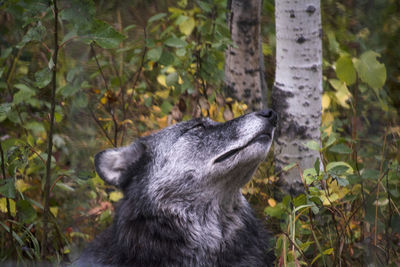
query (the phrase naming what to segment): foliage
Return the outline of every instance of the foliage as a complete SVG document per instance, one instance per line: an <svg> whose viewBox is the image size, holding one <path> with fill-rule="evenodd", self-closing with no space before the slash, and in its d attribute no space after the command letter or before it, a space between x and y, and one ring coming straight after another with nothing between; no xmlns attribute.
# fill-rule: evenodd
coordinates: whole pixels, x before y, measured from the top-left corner
<svg viewBox="0 0 400 267"><path fill-rule="evenodd" d="M54 8L45 0L10 0L0 5L0 98L0 138L2 179L0 183L0 257L2 261L10 260L27 265L29 261L42 259L56 263L74 261L84 244L111 222L114 204L123 195L105 183L93 171L93 154L105 147L126 145L134 139L176 122L194 117L209 116L218 121L228 120L245 112L246 106L223 96L224 49L230 44L229 31L225 24L225 1L177 1L172 3L160 1L125 1L59 0L58 63L54 63ZM323 161L315 163L315 168L298 171L304 181L304 192L296 197L278 193L279 181L269 163L264 164L243 191L255 207L268 216L276 236L277 265L313 264L318 265L363 264L362 260L387 264L398 264L400 232L399 150L398 101L395 86L398 82L399 61L394 59L399 53L392 36L400 36L400 24L394 15L398 9L393 1L382 1L388 4L380 8L382 20L371 20L363 6L351 6L349 2L325 1L324 44L323 148L311 142L306 146L320 151ZM52 79L53 69L57 74L53 152L51 156L50 211L50 225L48 232L43 232L44 198L47 152L49 138ZM263 30L264 37L263 52L267 58L267 73L273 78L273 1L263 1L268 24ZM48 244L44 251L41 247L43 234L48 236ZM354 25L353 16L359 18L361 25ZM298 168L295 163L285 169Z"/></svg>
<svg viewBox="0 0 400 267"><path fill-rule="evenodd" d="M296 163L289 165L285 170L296 168L303 182L303 193L296 195L280 195L275 193L275 198L267 195L266 207L264 211L277 226L276 253L279 265L286 266L312 265L319 266L363 265L384 266L395 266L399 264L400 251L398 246L400 238L399 219L400 190L399 145L400 132L398 126L397 99L394 95L390 75L395 67L386 56L392 52L381 48L388 40L383 36L393 35L400 32L400 23L390 29L386 28L379 37L367 35L377 32L382 23L389 23L391 17L383 16L382 20L373 25L363 14L358 16L362 28L350 27L352 15L363 11L363 7L350 5L364 2L340 3L333 1L322 3L325 7L324 26L324 93L322 101L322 147L316 142L312 141L303 145L320 152L322 161L316 160L314 168L301 170ZM399 7L388 4L384 11L389 13ZM374 44L368 37L376 39L380 41ZM269 183L275 179L273 175L268 178ZM370 49L376 49L379 53Z"/></svg>

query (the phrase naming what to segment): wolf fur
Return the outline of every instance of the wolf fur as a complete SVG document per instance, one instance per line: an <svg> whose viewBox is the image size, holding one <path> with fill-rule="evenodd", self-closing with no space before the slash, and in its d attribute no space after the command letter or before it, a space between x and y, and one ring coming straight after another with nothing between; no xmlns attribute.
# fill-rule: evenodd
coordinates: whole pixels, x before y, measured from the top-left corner
<svg viewBox="0 0 400 267"><path fill-rule="evenodd" d="M83 253L76 265L83 266L272 266L273 254L268 246L269 238L261 223L256 219L251 208L241 193L241 189L251 178L258 165L265 157L271 144L277 117L271 109L258 112L254 112L224 123L218 123L206 118L194 119L171 126L151 135L139 139L127 147L106 150L95 155L95 167L99 176L107 182L120 188L124 195L116 210L113 224L93 240Z"/></svg>

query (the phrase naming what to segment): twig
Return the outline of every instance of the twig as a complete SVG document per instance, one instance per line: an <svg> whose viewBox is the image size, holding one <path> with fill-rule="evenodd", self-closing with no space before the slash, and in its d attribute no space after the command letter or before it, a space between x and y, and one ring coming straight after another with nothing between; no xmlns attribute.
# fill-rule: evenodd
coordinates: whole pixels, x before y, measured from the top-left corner
<svg viewBox="0 0 400 267"><path fill-rule="evenodd" d="M54 187L58 182L59 181L63 178L66 177L70 177L67 175L60 175L53 183L50 189L50 193L52 191Z"/></svg>
<svg viewBox="0 0 400 267"><path fill-rule="evenodd" d="M57 69L58 51L59 47L58 42L58 13L57 0L52 1L54 16L54 49L53 60L54 64L52 72L52 80L51 99L50 122L48 137L47 159L46 166L46 174L44 190L44 200L43 223L43 234L42 239L41 256L43 260L46 257L47 241L49 214L50 183L51 173L51 163L53 140L53 134L54 122L55 108L56 102L55 95L57 84Z"/></svg>
<svg viewBox="0 0 400 267"><path fill-rule="evenodd" d="M378 216L378 205L380 189L380 180L377 185L376 202L375 215L375 219L374 224L375 222L374 239L374 246L376 246L377 242L378 222L377 224ZM380 176L382 173L384 160L384 156L387 138L387 131L386 129L384 137L384 141L381 154L382 158L380 165Z"/></svg>
<svg viewBox="0 0 400 267"><path fill-rule="evenodd" d="M10 207L10 201L8 197L6 197L7 215L8 219L10 222L9 231L11 246L12 250L16 249L15 248L13 234L13 223L11 222L13 218L12 217ZM1 140L0 139L0 144L1 162L1 166L3 178L4 181L6 179L5 162L3 149Z"/></svg>
<svg viewBox="0 0 400 267"><path fill-rule="evenodd" d="M116 146L113 141L105 130L102 126L100 122L96 117L92 110L90 108L89 111L93 119L99 127L107 139L114 148Z"/></svg>
<svg viewBox="0 0 400 267"><path fill-rule="evenodd" d="M113 146L116 147L117 145L118 130L119 130L117 119L116 120L115 115L110 104L107 105L111 108L110 109L109 111L106 107L105 110L111 115L114 126L114 139ZM105 87L108 92L110 91L108 85L105 75L102 68L99 63L98 59L97 58L96 52L95 52L93 43L90 44L90 45L97 65L103 79L105 86Z"/></svg>
<svg viewBox="0 0 400 267"><path fill-rule="evenodd" d="M108 84L102 68L99 63L98 58L97 60L97 55L95 51L93 41L90 45L92 51L97 65L104 82L106 90L109 91Z"/></svg>

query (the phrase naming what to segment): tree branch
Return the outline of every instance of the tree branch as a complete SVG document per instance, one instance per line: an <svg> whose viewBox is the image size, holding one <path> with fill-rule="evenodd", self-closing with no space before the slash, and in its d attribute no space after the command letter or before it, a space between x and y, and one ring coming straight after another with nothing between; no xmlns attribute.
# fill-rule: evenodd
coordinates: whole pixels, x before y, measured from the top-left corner
<svg viewBox="0 0 400 267"><path fill-rule="evenodd" d="M53 142L53 138L54 118L56 102L55 95L57 84L57 65L59 45L58 42L58 13L57 0L53 0L52 3L54 15L54 48L53 61L54 65L52 71L52 77L51 100L50 119L48 137L47 157L46 166L46 173L44 191L44 200L43 223L43 232L41 248L41 256L44 260L46 256L47 245L49 214L50 183L51 173L51 162Z"/></svg>

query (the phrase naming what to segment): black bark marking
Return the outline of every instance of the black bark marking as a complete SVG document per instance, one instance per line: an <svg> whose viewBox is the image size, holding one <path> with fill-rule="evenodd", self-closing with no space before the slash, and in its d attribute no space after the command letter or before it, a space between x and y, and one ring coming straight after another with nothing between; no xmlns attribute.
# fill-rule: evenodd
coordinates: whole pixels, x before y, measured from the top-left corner
<svg viewBox="0 0 400 267"><path fill-rule="evenodd" d="M301 35L296 41L297 43L302 44L307 40L305 39L304 36Z"/></svg>
<svg viewBox="0 0 400 267"><path fill-rule="evenodd" d="M306 12L310 15L312 15L316 10L316 9L313 5L309 5L306 10Z"/></svg>
<svg viewBox="0 0 400 267"><path fill-rule="evenodd" d="M317 65L312 65L311 69L313 72L317 72L318 70L318 69Z"/></svg>
<svg viewBox="0 0 400 267"><path fill-rule="evenodd" d="M307 127L303 125L299 125L298 123L294 121L290 121L286 128L281 130L283 131L281 132L285 132L286 136L287 136L292 139L297 139L297 137L301 139L302 140L311 139L311 137L308 133L307 135Z"/></svg>
<svg viewBox="0 0 400 267"><path fill-rule="evenodd" d="M251 89L247 88L245 90L244 88L243 98L250 98L251 96Z"/></svg>
<svg viewBox="0 0 400 267"><path fill-rule="evenodd" d="M259 72L262 70L259 68L255 69L245 69L245 74L248 74L252 75L257 72ZM255 84L251 85L254 86L254 85Z"/></svg>
<svg viewBox="0 0 400 267"><path fill-rule="evenodd" d="M290 10L289 12L290 16L290 18L295 18L295 15L294 10Z"/></svg>

